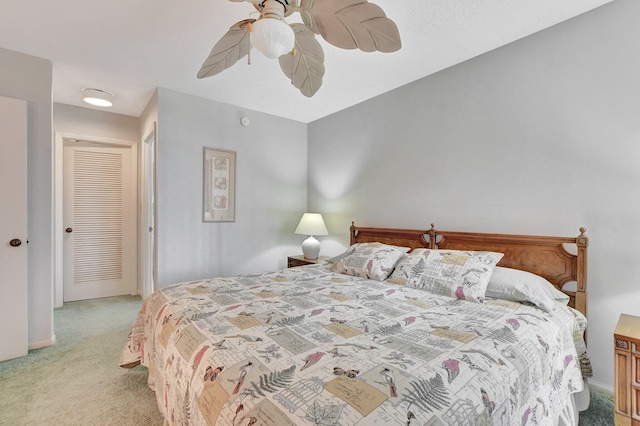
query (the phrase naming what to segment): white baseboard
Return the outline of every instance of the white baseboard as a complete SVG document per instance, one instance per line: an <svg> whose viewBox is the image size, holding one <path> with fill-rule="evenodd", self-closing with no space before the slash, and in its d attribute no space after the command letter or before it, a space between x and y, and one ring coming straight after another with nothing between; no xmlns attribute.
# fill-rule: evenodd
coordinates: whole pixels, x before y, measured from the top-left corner
<svg viewBox="0 0 640 426"><path fill-rule="evenodd" d="M614 388L611 386L595 381L588 379L588 382L589 388L595 391L606 394L610 396L614 396Z"/></svg>
<svg viewBox="0 0 640 426"><path fill-rule="evenodd" d="M54 333L50 339L44 340L42 341L29 343L28 348L30 350L38 349L49 346L54 345L56 341L56 337Z"/></svg>

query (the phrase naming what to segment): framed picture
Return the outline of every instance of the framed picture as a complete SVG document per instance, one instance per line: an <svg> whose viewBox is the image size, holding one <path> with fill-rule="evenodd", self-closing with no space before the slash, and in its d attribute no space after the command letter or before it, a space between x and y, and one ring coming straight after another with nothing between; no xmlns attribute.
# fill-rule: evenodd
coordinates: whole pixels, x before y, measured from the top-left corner
<svg viewBox="0 0 640 426"><path fill-rule="evenodd" d="M236 163L236 152L226 150L204 147L204 158L203 207L203 222L235 222L235 185Z"/></svg>

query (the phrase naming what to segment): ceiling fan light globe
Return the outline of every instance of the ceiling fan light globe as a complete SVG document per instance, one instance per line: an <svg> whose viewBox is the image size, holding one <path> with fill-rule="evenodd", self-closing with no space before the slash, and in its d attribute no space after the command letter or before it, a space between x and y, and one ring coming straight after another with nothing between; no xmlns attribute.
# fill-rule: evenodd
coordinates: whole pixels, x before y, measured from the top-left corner
<svg viewBox="0 0 640 426"><path fill-rule="evenodd" d="M281 20L272 18L262 18L252 23L251 42L255 48L270 59L274 59L279 57L292 51L295 43L295 34L292 28L285 22Z"/></svg>

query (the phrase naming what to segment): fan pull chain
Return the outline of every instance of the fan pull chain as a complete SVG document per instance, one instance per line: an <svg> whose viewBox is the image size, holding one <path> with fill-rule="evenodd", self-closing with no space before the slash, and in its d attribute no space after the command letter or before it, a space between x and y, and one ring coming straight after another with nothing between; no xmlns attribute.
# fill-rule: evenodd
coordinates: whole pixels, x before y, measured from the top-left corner
<svg viewBox="0 0 640 426"><path fill-rule="evenodd" d="M296 51L295 46L289 54L292 56L291 67L291 84L294 85L294 79L295 63L295 59Z"/></svg>
<svg viewBox="0 0 640 426"><path fill-rule="evenodd" d="M248 34L249 40L249 48L247 56L248 64L249 65L251 65L251 39L252 25L249 21L246 26L245 28Z"/></svg>

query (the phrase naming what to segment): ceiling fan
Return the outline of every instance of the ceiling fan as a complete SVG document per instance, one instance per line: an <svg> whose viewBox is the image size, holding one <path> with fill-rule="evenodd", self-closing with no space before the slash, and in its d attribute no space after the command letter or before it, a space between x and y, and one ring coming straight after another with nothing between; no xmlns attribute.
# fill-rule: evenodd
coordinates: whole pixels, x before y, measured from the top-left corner
<svg viewBox="0 0 640 426"><path fill-rule="evenodd" d="M308 97L313 96L321 86L325 70L324 63L324 55L321 45L315 38L315 34L319 34L329 43L342 49L359 49L366 52L393 52L401 49L401 40L396 24L388 18L380 7L365 0L229 0L233 2L248 1L260 14L260 18L242 20L231 26L229 30L215 45L197 75L199 79L215 75L232 66L240 59L249 54L252 46L270 58L278 58L281 69L301 93ZM295 12L300 13L303 23L287 24L284 18Z"/></svg>

